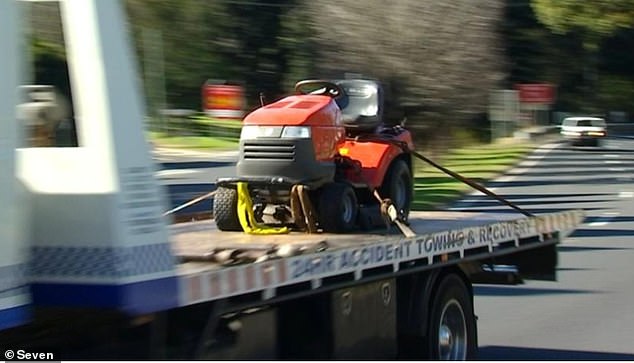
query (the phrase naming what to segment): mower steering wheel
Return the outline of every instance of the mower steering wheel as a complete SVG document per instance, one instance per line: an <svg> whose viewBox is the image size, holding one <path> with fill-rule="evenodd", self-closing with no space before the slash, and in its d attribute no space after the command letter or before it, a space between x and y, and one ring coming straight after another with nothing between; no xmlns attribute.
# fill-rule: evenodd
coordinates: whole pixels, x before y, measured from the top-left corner
<svg viewBox="0 0 634 363"><path fill-rule="evenodd" d="M298 82L295 86L295 90L296 94L305 95L323 95L328 96L334 99L340 98L346 94L341 87L336 84L332 82L320 80L305 80Z"/></svg>

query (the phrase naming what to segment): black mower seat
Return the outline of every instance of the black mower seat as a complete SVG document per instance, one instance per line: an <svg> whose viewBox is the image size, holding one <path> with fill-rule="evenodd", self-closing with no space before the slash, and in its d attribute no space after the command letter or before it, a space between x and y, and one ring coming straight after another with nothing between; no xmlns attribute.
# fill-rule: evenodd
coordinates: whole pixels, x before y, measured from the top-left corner
<svg viewBox="0 0 634 363"><path fill-rule="evenodd" d="M380 85L376 82L369 80L339 80L333 81L345 91L346 96L339 100L338 104L342 112L344 126L350 131L373 131L382 123L383 103L383 94Z"/></svg>

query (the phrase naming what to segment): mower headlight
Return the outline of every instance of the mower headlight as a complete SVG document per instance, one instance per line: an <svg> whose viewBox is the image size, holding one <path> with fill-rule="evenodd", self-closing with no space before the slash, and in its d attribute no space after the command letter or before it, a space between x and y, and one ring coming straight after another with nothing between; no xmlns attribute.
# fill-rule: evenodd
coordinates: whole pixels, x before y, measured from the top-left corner
<svg viewBox="0 0 634 363"><path fill-rule="evenodd" d="M281 136L283 138L310 138L311 136L311 131L310 127L306 126L286 126L283 130Z"/></svg>
<svg viewBox="0 0 634 363"><path fill-rule="evenodd" d="M243 139L271 138L279 138L282 130L282 126L264 126L248 125L242 127L240 138Z"/></svg>

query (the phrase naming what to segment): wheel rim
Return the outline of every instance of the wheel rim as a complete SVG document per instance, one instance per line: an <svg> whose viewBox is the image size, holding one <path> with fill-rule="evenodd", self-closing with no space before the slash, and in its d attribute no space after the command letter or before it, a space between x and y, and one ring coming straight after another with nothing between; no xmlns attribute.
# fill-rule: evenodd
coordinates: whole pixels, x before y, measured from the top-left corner
<svg viewBox="0 0 634 363"><path fill-rule="evenodd" d="M441 318L438 333L438 351L440 360L465 360L467 353L467 336L465 316L461 304L455 299L451 299L444 307L441 314Z"/></svg>
<svg viewBox="0 0 634 363"><path fill-rule="evenodd" d="M350 196L350 195L346 193L343 198L342 203L342 219L345 223L349 223L352 221L354 213L354 202Z"/></svg>

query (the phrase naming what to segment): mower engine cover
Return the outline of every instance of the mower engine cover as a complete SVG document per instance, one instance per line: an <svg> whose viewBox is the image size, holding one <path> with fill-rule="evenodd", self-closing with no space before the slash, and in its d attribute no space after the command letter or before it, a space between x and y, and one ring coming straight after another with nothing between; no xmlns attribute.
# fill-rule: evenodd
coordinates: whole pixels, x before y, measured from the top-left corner
<svg viewBox="0 0 634 363"><path fill-rule="evenodd" d="M345 141L345 132L341 111L331 96L307 94L290 96L255 110L244 118L240 141L240 151L237 166L238 178L245 180L262 180L268 178L282 178L289 184L305 184L315 188L333 180L335 172L334 159L340 145Z"/></svg>

